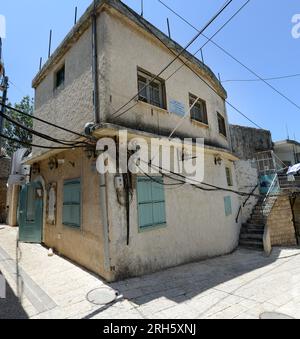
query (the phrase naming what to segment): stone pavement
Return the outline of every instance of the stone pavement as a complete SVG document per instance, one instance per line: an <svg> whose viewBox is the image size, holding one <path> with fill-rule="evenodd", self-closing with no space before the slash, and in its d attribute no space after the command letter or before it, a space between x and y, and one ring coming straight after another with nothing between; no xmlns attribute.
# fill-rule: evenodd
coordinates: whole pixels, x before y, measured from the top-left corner
<svg viewBox="0 0 300 339"><path fill-rule="evenodd" d="M239 250L231 255L169 269L161 272L112 284L108 284L99 278L68 261L58 256L48 257L46 249L39 245L21 244L20 250L16 252L16 243L17 229L4 226L0 231L0 268L11 288L20 298L22 310L18 310L23 317L25 311L29 318L60 318L139 319L199 319L203 318L258 319L263 312L276 312L300 319L300 249L274 249L271 257L266 257L262 252ZM105 306L93 305L87 299L88 293L99 287L118 291L119 295L115 302ZM15 260L18 252L18 266ZM16 275L20 276L18 285ZM0 318L6 317L1 312Z"/></svg>

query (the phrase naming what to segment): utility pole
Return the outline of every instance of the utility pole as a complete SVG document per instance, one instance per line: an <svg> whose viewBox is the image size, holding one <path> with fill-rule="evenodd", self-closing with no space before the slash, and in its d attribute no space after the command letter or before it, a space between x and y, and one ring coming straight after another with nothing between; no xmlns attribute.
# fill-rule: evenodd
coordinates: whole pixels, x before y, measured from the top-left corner
<svg viewBox="0 0 300 339"><path fill-rule="evenodd" d="M2 105L1 104L0 112L3 114L5 114L6 108L3 106L6 104L7 98L7 92L9 85L9 80L7 76L5 75L5 71L4 64L2 60L2 41L0 38L0 77L2 77L2 80L0 86L0 92L2 92L2 97L1 101ZM0 134L3 134L4 124L4 120L2 115L0 115ZM2 139L2 137L0 137L0 156L1 154L1 149L3 144Z"/></svg>

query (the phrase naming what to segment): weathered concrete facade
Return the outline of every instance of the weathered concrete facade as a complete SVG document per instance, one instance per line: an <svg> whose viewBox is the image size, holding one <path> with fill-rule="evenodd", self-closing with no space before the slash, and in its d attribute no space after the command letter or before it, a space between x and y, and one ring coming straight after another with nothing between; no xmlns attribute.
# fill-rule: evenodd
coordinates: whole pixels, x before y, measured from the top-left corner
<svg viewBox="0 0 300 339"><path fill-rule="evenodd" d="M10 158L4 157L5 158L0 158L0 223L4 223L6 222L7 214L7 182L10 171L10 167L11 163Z"/></svg>
<svg viewBox="0 0 300 339"><path fill-rule="evenodd" d="M259 174L256 159L256 153L266 151L272 150L272 137L270 131L235 125L230 125L229 130L230 128L231 144L233 153L240 159L235 162L235 170L236 168L238 186L239 190L245 192L251 192L258 184L258 180ZM250 217L258 199L255 197L250 197L245 206L241 198L241 204L243 205L242 212L242 222L245 223ZM254 193L259 194L259 187Z"/></svg>
<svg viewBox="0 0 300 339"><path fill-rule="evenodd" d="M285 163L288 166L294 165L300 162L300 145L297 141L291 140L285 140L283 141L279 141L274 143L274 149L275 153L281 161Z"/></svg>
<svg viewBox="0 0 300 339"><path fill-rule="evenodd" d="M230 125L230 133L231 137L232 149L233 153L238 157L243 160L252 160L256 158L256 153L266 151L272 150L273 146L271 132L266 130L259 129L241 126L235 125Z"/></svg>
<svg viewBox="0 0 300 339"><path fill-rule="evenodd" d="M130 202L130 224L127 225L126 208L119 204L115 184L115 175L110 174L100 177L95 168L95 159L90 161L85 151L42 151L35 148L28 163L38 165L39 172L32 176L32 180L41 182L44 189L44 209L43 240L46 245L111 281L125 277L138 275L200 259L229 253L237 247L241 221L236 219L240 205L240 198L229 190L238 190L234 165L236 158L231 152L228 120L225 105L226 92L210 69L188 53L183 53L183 59L187 60L198 75L185 67L167 82L168 76L183 64L178 60L161 76L166 82L166 110L133 99L134 108L120 116L114 113L138 92L137 73L138 67L155 75L175 57L164 44L159 42L149 30L159 35L173 51L181 50L179 46L117 0L98 1L97 13L99 92L101 124L93 127L93 136L97 139L116 136L110 128L118 130L130 129L135 137L160 138L170 134L181 121L174 136L182 138L205 138L205 182L225 189L209 191L186 185L181 187L164 187L166 220L164 227L156 227L141 231L138 224L137 179L141 174L132 176L132 198ZM92 72L91 21L92 7L90 7L34 80L36 109L35 115L82 134L86 123L94 122L93 109L93 81ZM76 178L81 178L81 228L72 228L63 224L63 181ZM189 93L206 101L208 124L182 118L170 111L171 100L176 100L187 112L190 106ZM52 183L56 188L56 221L54 225L48 222L48 212L49 188ZM74 136L36 122L35 129L57 138L71 140ZM54 90L55 73L65 64L65 81L63 86ZM100 206L105 202L107 209L108 235L104 224ZM227 137L220 133L218 114L224 118ZM57 168L49 166L50 157L61 161ZM209 89L198 76L207 81L216 91ZM232 184L228 182L226 167L231 172ZM44 140L35 137L34 143L47 144ZM104 188L106 197L100 198ZM168 179L164 177L164 184L168 184ZM105 182L100 185L100 178Z"/></svg>

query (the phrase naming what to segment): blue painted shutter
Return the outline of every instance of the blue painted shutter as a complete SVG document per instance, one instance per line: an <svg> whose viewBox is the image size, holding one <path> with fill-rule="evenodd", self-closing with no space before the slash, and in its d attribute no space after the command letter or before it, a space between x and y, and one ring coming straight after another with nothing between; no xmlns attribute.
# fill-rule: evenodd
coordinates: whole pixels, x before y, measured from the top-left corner
<svg viewBox="0 0 300 339"><path fill-rule="evenodd" d="M139 225L140 228L145 228L160 225L166 223L165 202L164 190L163 185L156 182L163 183L163 179L159 177L154 177L152 181L150 178L144 177L139 177L137 187L138 203Z"/></svg>
<svg viewBox="0 0 300 339"><path fill-rule="evenodd" d="M228 196L224 198L225 211L225 215L228 216L232 215L232 203L231 198L232 197Z"/></svg>
<svg viewBox="0 0 300 339"><path fill-rule="evenodd" d="M64 186L64 191L63 214L63 224L68 226L77 227L81 227L81 185L80 180L73 180L71 181L65 181Z"/></svg>

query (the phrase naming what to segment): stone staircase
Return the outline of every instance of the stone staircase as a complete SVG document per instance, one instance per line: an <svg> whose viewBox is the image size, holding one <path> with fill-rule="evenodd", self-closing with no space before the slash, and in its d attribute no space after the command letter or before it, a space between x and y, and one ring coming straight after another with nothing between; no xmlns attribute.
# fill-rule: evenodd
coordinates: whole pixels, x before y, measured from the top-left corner
<svg viewBox="0 0 300 339"><path fill-rule="evenodd" d="M264 250L263 241L264 232L267 219L272 209L277 198L275 197L270 197L264 202L265 197L261 197L254 208L251 216L247 223L243 224L242 227L240 237L240 247L250 249L260 250L262 251Z"/></svg>

